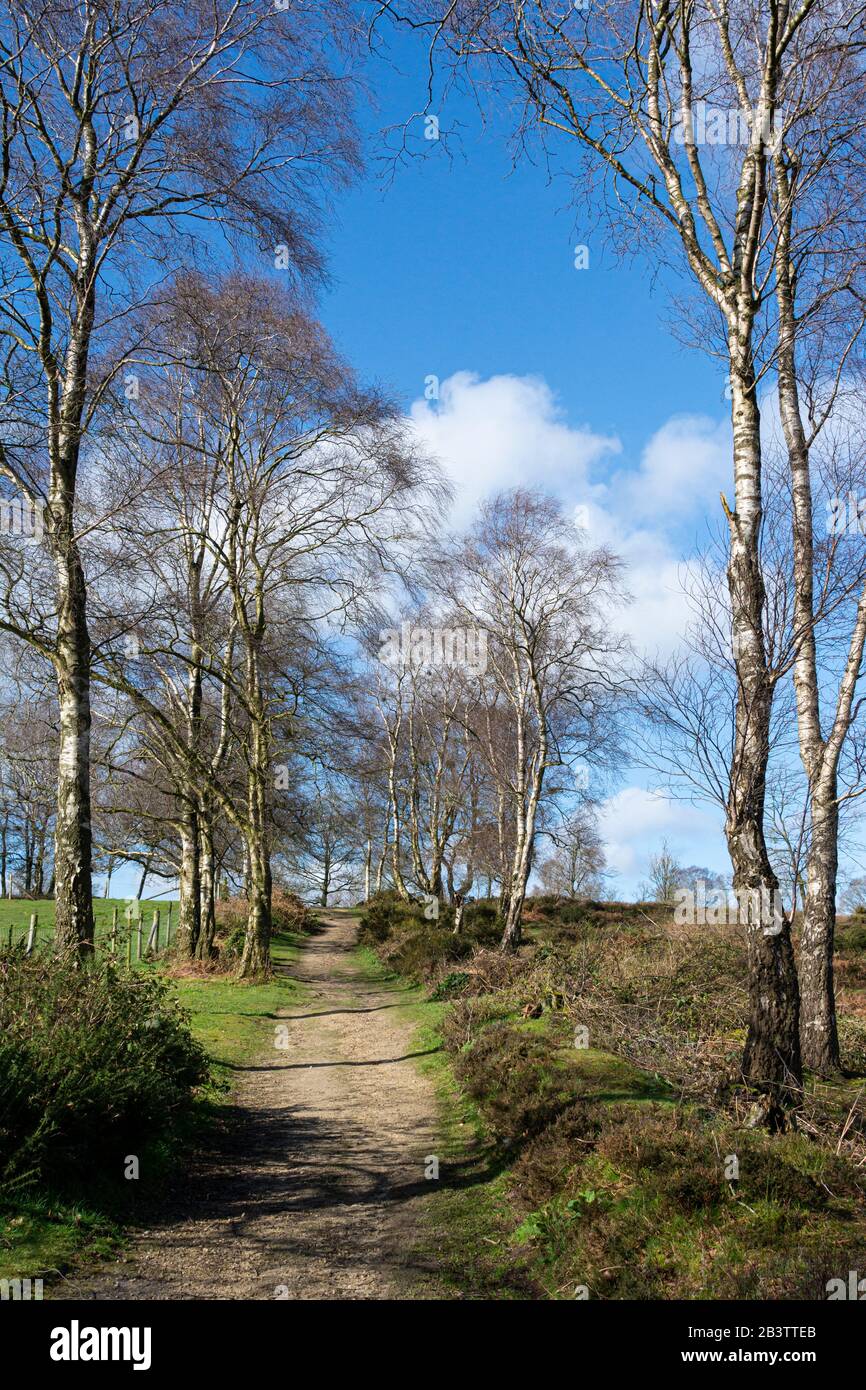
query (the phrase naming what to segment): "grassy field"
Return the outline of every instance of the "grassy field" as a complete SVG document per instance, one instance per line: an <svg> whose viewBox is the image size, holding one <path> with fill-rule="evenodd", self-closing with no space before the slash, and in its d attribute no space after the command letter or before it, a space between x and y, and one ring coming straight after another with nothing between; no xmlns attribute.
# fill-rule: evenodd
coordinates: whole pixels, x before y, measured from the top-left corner
<svg viewBox="0 0 866 1390"><path fill-rule="evenodd" d="M158 1197L161 1185L180 1157L178 1152L152 1154L145 1168L156 1175L150 1184L120 1184L114 1189L91 1192L83 1180L79 1196L25 1192L0 1195L0 1278L43 1276L48 1281L81 1261L104 1257L123 1243L123 1228L147 1219L148 1206ZM182 1141L183 1150L205 1143L231 1099L233 1068L257 1057L268 1047L279 1012L297 1004L303 995L303 987L285 973L278 973L264 984L241 983L226 975L175 977L174 984L179 1000L189 1013L191 1030L213 1059L212 1082L198 1094L186 1119ZM289 965L297 955L300 940L289 933L273 937L272 952L275 965ZM111 899L94 904L103 927L111 922ZM135 967L152 972L162 969L161 962L143 962Z"/></svg>
<svg viewBox="0 0 866 1390"><path fill-rule="evenodd" d="M0 899L0 945L5 946L26 940L32 913L37 913L37 945L43 945L53 940L55 905L53 899ZM95 938L98 946L107 946L111 933L114 909L117 909L119 939L125 933L126 913L129 900L118 898L100 898L94 900ZM178 902L170 900L145 900L141 904L142 926L145 946L155 909L160 911L160 945L165 945L171 911L171 929L173 934L177 924Z"/></svg>

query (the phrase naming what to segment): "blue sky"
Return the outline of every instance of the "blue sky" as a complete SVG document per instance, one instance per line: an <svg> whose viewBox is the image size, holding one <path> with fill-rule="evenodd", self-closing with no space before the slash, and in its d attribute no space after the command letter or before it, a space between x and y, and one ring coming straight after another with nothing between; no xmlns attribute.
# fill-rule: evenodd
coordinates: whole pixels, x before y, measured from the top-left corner
<svg viewBox="0 0 866 1390"><path fill-rule="evenodd" d="M370 60L369 80L378 108L361 111L367 146L367 177L337 199L325 246L332 279L319 308L326 327L362 379L380 382L415 420L421 435L459 485L455 521L467 520L483 493L521 481L549 486L569 506L588 505L593 534L625 556L633 598L632 627L644 645L670 649L685 619L677 568L699 537L729 475L723 374L719 363L680 344L672 334L662 279L653 283L645 261L621 259L575 211L565 177L550 178L544 163L512 165L506 124L484 126L467 98L453 93L437 112L444 140L425 141L421 116L411 125L413 155L394 168L382 130L401 125L425 104L422 45L403 35L389 57ZM647 874L649 857L666 837L680 860L726 871L727 858L716 812L670 802L639 769L631 769L611 797L603 820L616 893L633 894ZM442 384L438 405L424 401L425 379L434 374ZM115 876L114 891L128 892L137 871ZM589 248L589 269L574 268L576 245Z"/></svg>
<svg viewBox="0 0 866 1390"><path fill-rule="evenodd" d="M666 322L662 284L653 285L644 261L620 261L569 203L570 191L563 176L550 180L542 164L512 166L505 129L484 128L469 101L452 96L439 114L444 141L425 141L421 117L412 122L414 154L395 171L382 157L386 148L380 129L407 119L423 98L423 76L417 61L415 78L400 78L387 62L372 66L380 110L366 113L369 178L338 203L337 222L328 243L333 285L322 306L325 321L348 358L407 402L421 391L425 376L467 369L486 377L502 372L540 375L557 395L574 424L590 421L595 430L617 432L629 450L638 450L657 426L679 411L718 413L723 408L723 376L719 364L676 343ZM574 269L574 246L589 245L590 269Z"/></svg>
<svg viewBox="0 0 866 1390"><path fill-rule="evenodd" d="M471 102L454 93L436 110L444 140L424 140L421 116L410 126L412 155L393 169L381 130L402 124L425 103L422 47L403 38L389 61L375 60L370 73L380 109L366 115L369 178L340 201L328 249L333 283L323 301L323 319L340 347L364 377L376 378L407 409L460 488L456 520L466 519L483 491L525 480L548 485L570 505L590 503L593 530L629 561L635 628L647 646L669 647L684 618L676 562L690 553L727 478L726 414L721 364L680 344L672 334L663 288L642 259L620 259L574 208L566 178L550 177L544 162L512 164L506 126L484 126ZM618 891L632 893L647 874L648 859L665 837L683 861L727 869L727 855L714 811L671 803L639 769L632 769L610 800L604 821ZM438 406L423 401L424 382L432 374L444 384ZM576 270L573 255L577 244L589 246L589 269Z"/></svg>

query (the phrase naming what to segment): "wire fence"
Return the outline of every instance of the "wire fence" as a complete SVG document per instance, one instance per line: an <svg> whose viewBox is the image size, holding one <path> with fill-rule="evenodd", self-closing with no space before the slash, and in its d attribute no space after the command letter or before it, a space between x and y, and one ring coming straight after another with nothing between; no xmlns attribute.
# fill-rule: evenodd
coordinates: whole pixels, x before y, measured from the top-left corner
<svg viewBox="0 0 866 1390"><path fill-rule="evenodd" d="M153 959L171 945L173 937L173 905L170 901L164 914L160 908L154 908L149 925L143 913L130 904L123 914L117 906L113 909L110 923L94 934L94 949L98 953L130 968L139 962ZM54 925L45 924L40 928L38 911L33 911L26 926L10 924L0 929L0 946L10 951L18 949L26 958L38 951L54 949Z"/></svg>

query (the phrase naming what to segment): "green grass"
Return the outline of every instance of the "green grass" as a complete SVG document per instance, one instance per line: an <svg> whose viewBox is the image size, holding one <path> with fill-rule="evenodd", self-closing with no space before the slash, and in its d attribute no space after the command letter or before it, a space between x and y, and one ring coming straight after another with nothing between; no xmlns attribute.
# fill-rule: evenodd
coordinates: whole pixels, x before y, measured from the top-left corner
<svg viewBox="0 0 866 1390"><path fill-rule="evenodd" d="M246 983L224 975L176 980L178 997L191 1015L192 1031L214 1060L216 1073L224 1077L231 1069L263 1051L273 1039L279 1012L297 1004L304 995L304 986L288 974L278 973L265 983ZM275 966L287 967L297 959L301 939L289 933L274 936L270 947Z"/></svg>
<svg viewBox="0 0 866 1390"><path fill-rule="evenodd" d="M0 1197L0 1278L41 1277L48 1280L58 1272L107 1256L123 1244L125 1226L135 1224L137 1213L130 1203L131 1194L144 1209L158 1196L162 1184L187 1149L205 1144L232 1099L233 1069L262 1054L272 1042L279 1012L298 1005L304 994L304 987L287 974L278 973L265 983L243 983L225 975L176 979L177 996L190 1014L191 1030L213 1059L213 1080L196 1096L175 1148L150 1151L141 1169L151 1175L150 1181L91 1192L85 1182L76 1198L48 1193L20 1191ZM299 937L284 933L272 939L272 956L276 966L288 966L298 957ZM159 970L159 962L142 963L140 969ZM107 920L110 926L111 900L107 900Z"/></svg>
<svg viewBox="0 0 866 1390"><path fill-rule="evenodd" d="M54 934L55 904L53 899L0 899L0 944L5 946L9 941L10 927L12 932L12 942L16 943L26 938L32 913L37 913L37 944L41 946L50 942ZM100 898L93 901L96 945L108 943L112 927L113 911L117 907L119 937L125 932L126 910L129 900L118 898ZM169 910L172 915L172 933L177 927L178 902L174 900L145 900L141 904L143 937L145 946L155 910L160 910L160 945L165 944Z"/></svg>
<svg viewBox="0 0 866 1390"><path fill-rule="evenodd" d="M556 1059L559 1065L571 1072L575 1079L575 1092L591 1098L594 1102L609 1105L618 1103L639 1104L650 1102L673 1105L677 1095L665 1080L641 1070L623 1058L599 1049L564 1047L560 1044L557 1048Z"/></svg>
<svg viewBox="0 0 866 1390"><path fill-rule="evenodd" d="M0 1215L0 1278L41 1278L47 1283L55 1276L83 1259L108 1258L122 1243L122 1229L114 1219L85 1202L74 1203L46 1194L35 1194L4 1200Z"/></svg>

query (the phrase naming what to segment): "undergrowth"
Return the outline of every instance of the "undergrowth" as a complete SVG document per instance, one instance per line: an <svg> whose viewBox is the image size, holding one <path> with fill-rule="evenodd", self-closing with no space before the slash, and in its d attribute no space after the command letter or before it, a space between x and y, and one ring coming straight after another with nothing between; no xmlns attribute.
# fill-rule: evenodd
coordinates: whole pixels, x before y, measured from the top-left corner
<svg viewBox="0 0 866 1390"><path fill-rule="evenodd" d="M738 1063L743 1044L745 944L736 931L690 933L605 903L575 913L573 922L530 902L528 941L515 957L496 950L489 911L481 914L482 929L457 941L418 906L389 900L368 910L360 932L386 964L423 984L458 1095L477 1112L484 1136L452 1174L446 1212L452 1228L443 1243L456 1284L479 1296L630 1299L824 1299L829 1280L866 1267L866 1178L858 1076L832 1084L809 1080L797 1130L774 1136L744 1126ZM847 1013L841 1026L851 1071L863 1070L863 1024ZM863 950L857 930L842 934L845 952Z"/></svg>

